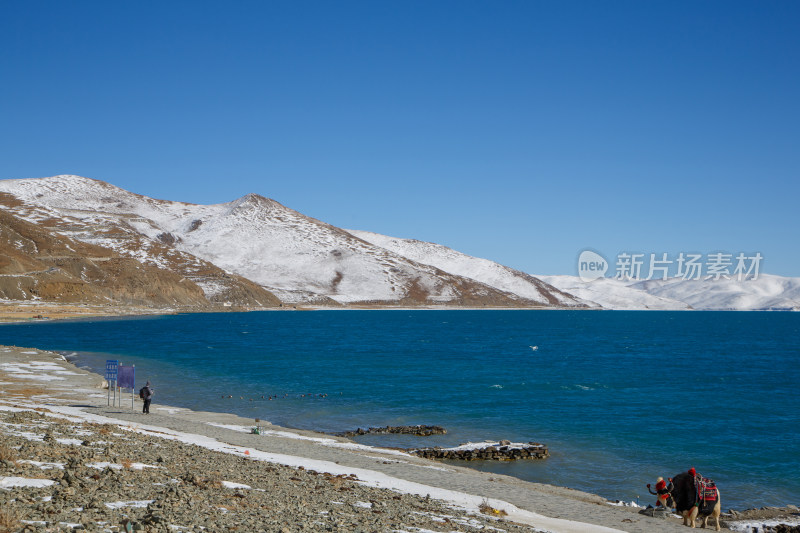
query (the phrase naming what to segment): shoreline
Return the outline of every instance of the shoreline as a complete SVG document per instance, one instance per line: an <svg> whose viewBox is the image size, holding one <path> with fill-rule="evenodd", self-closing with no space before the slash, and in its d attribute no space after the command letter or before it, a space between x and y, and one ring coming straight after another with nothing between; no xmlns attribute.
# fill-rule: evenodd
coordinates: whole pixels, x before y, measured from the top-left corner
<svg viewBox="0 0 800 533"><path fill-rule="evenodd" d="M224 307L204 309L178 308L155 309L149 308L119 308L81 304L62 304L42 302L24 302L0 302L0 325L5 324L35 323L57 321L92 320L119 318L124 319L129 318L166 316L182 314L214 314L266 312L313 311L474 311L482 310L497 311L564 311L605 310L596 308L558 307L479 307L435 305L411 307L405 306L378 306L362 305L324 306L286 304L282 307L260 308L238 308Z"/></svg>
<svg viewBox="0 0 800 533"><path fill-rule="evenodd" d="M4 382L0 408L48 409L58 416L67 416L84 421L135 427L136 431L167 438L202 441L210 448L228 449L228 453L244 457L243 448L254 458L298 469L302 466L334 475L356 475L361 482L374 488L440 500L481 516L478 507L485 501L495 510L507 512L505 519L530 527L556 532L589 531L678 531L679 521L647 517L628 507L614 506L599 496L560 487L526 482L510 477L422 459L398 451L357 444L347 439L308 431L288 429L261 422L265 429L260 436L246 433L255 422L231 414L196 411L154 404L150 416L140 414L141 403L136 397L133 412L125 401L122 408L107 406L105 390L97 388L103 377L78 368L52 352L17 347L0 350L0 381ZM57 370L28 374L8 372L15 364L29 365L37 360Z"/></svg>
<svg viewBox="0 0 800 533"><path fill-rule="evenodd" d="M249 434L256 421L228 413L198 411L154 403L150 417L140 413L141 402L136 396L133 411L126 396L122 408L108 406L102 376L77 367L57 353L30 348L0 347L0 416L12 409L49 411L48 416L69 418L87 423L109 424L148 436L199 445L208 449L301 471L306 469L337 476L357 476L360 483L391 494L397 493L437 500L479 517L481 504L506 514L503 519L539 530L558 532L588 531L679 531L680 521L676 519L651 518L638 513L639 509L613 503L593 494L551 485L523 481L516 478L419 458L398 450L359 444L349 439L311 431L281 427L262 420L257 424L263 428L260 435ZM769 518L784 518L779 523L798 523L795 511L775 508L740 512L736 519L749 521L762 528ZM0 445L3 441L3 427L0 423ZM0 470L0 488L4 473Z"/></svg>
<svg viewBox="0 0 800 533"><path fill-rule="evenodd" d="M42 322L115 319L129 319L187 314L224 314L231 313L309 311L537 311L600 311L623 312L633 311L654 312L793 312L788 309L755 309L747 310L725 309L620 309L585 307L478 307L434 305L410 307L406 306L381 306L359 305L327 306L299 305L287 304L283 307L263 308L237 308L225 307L206 309L192 309L113 308L83 304L64 304L20 301L0 303L0 326L4 324L38 323Z"/></svg>

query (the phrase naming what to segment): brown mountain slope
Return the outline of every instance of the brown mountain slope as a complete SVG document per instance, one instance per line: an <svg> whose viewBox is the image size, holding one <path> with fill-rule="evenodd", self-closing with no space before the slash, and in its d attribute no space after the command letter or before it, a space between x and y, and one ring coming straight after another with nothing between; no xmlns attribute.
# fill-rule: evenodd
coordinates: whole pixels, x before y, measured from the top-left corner
<svg viewBox="0 0 800 533"><path fill-rule="evenodd" d="M87 240L97 243L109 254L128 258L159 271L169 271L199 287L205 294L205 300L196 304L205 307L212 307L223 304L252 308L278 307L281 303L279 299L261 286L243 277L229 273L208 262L174 248L174 238L168 233L160 234L156 240L150 239L134 230L130 225L131 216L117 216L109 214L98 214L87 221L75 216L69 216L23 201L11 194L0 192L0 209L5 209L9 214L35 221L35 226L54 235L59 235L81 245L92 246ZM113 245L113 252L108 246Z"/></svg>
<svg viewBox="0 0 800 533"><path fill-rule="evenodd" d="M102 247L75 241L18 218L3 209L0 213L0 298L10 300L38 300L47 302L137 305L162 308L166 307L205 306L207 302L201 289L194 283L168 271L143 264L133 259L121 257Z"/></svg>

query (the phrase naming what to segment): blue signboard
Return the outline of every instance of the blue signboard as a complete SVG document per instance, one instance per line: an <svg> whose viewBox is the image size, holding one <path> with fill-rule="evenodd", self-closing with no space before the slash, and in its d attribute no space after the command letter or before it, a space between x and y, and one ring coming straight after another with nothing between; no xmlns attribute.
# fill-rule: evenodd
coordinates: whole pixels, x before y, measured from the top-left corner
<svg viewBox="0 0 800 533"><path fill-rule="evenodd" d="M110 382L111 381L116 381L117 377L119 362L118 360L106 360L106 368L105 379Z"/></svg>
<svg viewBox="0 0 800 533"><path fill-rule="evenodd" d="M119 365L118 368L117 383L120 388L133 390L135 387L135 367L131 366Z"/></svg>

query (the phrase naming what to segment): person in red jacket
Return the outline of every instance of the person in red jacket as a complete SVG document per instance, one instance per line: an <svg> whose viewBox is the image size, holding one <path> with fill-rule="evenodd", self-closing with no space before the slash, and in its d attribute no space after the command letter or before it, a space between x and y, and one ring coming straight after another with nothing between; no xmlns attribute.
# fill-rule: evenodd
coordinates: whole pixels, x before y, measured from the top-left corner
<svg viewBox="0 0 800 533"><path fill-rule="evenodd" d="M657 480L655 493L651 488L651 484L647 484L648 491L652 494L657 496L657 507L662 506L667 509L670 509L674 507L674 502L671 495L673 488L672 479L669 479L669 485L660 476Z"/></svg>

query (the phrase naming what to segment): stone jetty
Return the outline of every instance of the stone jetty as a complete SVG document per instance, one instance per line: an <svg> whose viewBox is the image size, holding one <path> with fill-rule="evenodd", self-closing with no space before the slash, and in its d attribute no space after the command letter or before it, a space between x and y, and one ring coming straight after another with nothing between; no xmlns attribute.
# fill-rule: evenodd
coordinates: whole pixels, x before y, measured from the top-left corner
<svg viewBox="0 0 800 533"><path fill-rule="evenodd" d="M480 460L487 460L508 461L522 459L543 459L549 456L548 448L543 444L534 442L522 443L513 443L506 440L496 442L468 443L457 447L449 448L436 447L407 450L412 454L429 459L444 459L469 461Z"/></svg>
<svg viewBox="0 0 800 533"><path fill-rule="evenodd" d="M345 437L351 437L370 434L406 434L418 436L423 436L442 435L447 433L446 429L440 426L426 425L413 425L409 426L394 426L372 427L366 429L358 428L358 430L339 433L335 435Z"/></svg>

